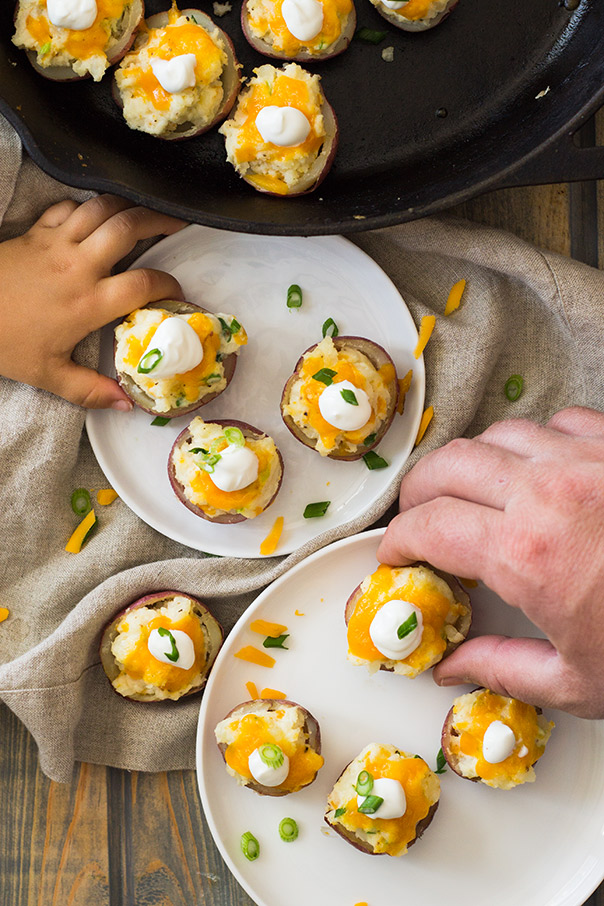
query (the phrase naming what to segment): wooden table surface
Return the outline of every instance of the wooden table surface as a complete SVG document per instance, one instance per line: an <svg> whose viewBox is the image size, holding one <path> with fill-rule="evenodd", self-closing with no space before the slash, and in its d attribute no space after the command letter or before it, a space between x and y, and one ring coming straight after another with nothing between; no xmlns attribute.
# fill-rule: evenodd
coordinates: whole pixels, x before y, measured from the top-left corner
<svg viewBox="0 0 604 906"><path fill-rule="evenodd" d="M5 706L0 706L0 906L251 906L252 902L232 878L213 843L202 812L194 772L138 774L100 766L80 764L71 785L51 783L38 769L36 748L27 731ZM454 210L455 214L508 230L540 246L604 268L604 181L501 190L471 201ZM604 110L584 128L584 143L604 142ZM588 906L604 906L604 884L587 901Z"/></svg>

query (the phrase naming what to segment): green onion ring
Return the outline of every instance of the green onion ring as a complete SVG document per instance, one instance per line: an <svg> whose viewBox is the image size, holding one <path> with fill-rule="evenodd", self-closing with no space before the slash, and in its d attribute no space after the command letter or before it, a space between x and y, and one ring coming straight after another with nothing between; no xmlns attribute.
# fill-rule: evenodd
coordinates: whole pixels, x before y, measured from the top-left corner
<svg viewBox="0 0 604 906"><path fill-rule="evenodd" d="M232 426L226 428L224 431L224 435L229 445L241 447L245 446L245 439L241 430L236 427Z"/></svg>
<svg viewBox="0 0 604 906"><path fill-rule="evenodd" d="M355 789L358 795L367 796L373 788L373 784L374 782L372 774L366 770L362 770L358 775Z"/></svg>
<svg viewBox="0 0 604 906"><path fill-rule="evenodd" d="M504 388L507 399L511 401L517 401L523 392L523 379L521 375L517 374L513 374L507 380Z"/></svg>
<svg viewBox="0 0 604 906"><path fill-rule="evenodd" d="M73 512L77 515L82 517L86 516L92 507L90 495L87 489L83 488L78 488L71 494L71 505Z"/></svg>
<svg viewBox="0 0 604 906"><path fill-rule="evenodd" d="M252 833L248 831L242 834L240 843L243 854L248 861L253 861L259 857L260 851L259 842Z"/></svg>
<svg viewBox="0 0 604 906"><path fill-rule="evenodd" d="M278 745L271 743L266 743L258 748L258 753L261 760L270 768L278 768L283 764L284 756L282 749Z"/></svg>
<svg viewBox="0 0 604 906"><path fill-rule="evenodd" d="M297 839L299 832L297 822L292 818L287 817L282 819L279 825L279 834L281 839L286 842L291 842Z"/></svg>
<svg viewBox="0 0 604 906"><path fill-rule="evenodd" d="M159 363L163 357L163 352L157 347L146 352L141 358L136 369L138 373L147 374L151 372Z"/></svg>

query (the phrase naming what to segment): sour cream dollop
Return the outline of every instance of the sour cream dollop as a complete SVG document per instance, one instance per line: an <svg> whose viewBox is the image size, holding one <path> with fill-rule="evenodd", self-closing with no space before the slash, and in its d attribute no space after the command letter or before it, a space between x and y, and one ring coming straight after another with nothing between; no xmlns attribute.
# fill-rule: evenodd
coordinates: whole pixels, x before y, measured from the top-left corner
<svg viewBox="0 0 604 906"><path fill-rule="evenodd" d="M203 359L203 348L200 338L188 322L178 317L169 317L161 322L141 360L153 349L159 349L162 355L158 362L149 373L150 378L171 378L178 374L182 374L196 367Z"/></svg>
<svg viewBox="0 0 604 906"><path fill-rule="evenodd" d="M286 26L293 36L301 41L308 41L315 37L321 30L324 16L322 4L316 0L283 0L282 13Z"/></svg>
<svg viewBox="0 0 604 906"><path fill-rule="evenodd" d="M195 68L196 64L196 56L192 52L175 56L168 60L157 57L151 58L150 63L151 69L165 91L169 93L178 93L195 86L196 82Z"/></svg>
<svg viewBox="0 0 604 906"><path fill-rule="evenodd" d="M401 660L413 652L420 645L423 628L423 616L421 610L411 603L400 599L392 599L384 604L377 612L372 621L369 628L369 634L374 645L383 656L392 660ZM402 638L398 638L398 629L415 615L417 625Z"/></svg>
<svg viewBox="0 0 604 906"><path fill-rule="evenodd" d="M261 747L257 747L250 755L248 759L248 765L250 772L255 780L262 785L270 787L274 787L284 783L287 778L289 771L289 757L283 752L283 760L281 764L277 766L272 766L265 763L262 758L260 752Z"/></svg>
<svg viewBox="0 0 604 906"><path fill-rule="evenodd" d="M148 644L149 653L158 661L186 670L190 669L195 661L195 652L193 642L189 635L180 630L169 630L170 635L161 635L159 629L155 628L149 633ZM174 653L170 636L173 636L179 658L173 660L167 656Z"/></svg>
<svg viewBox="0 0 604 906"><path fill-rule="evenodd" d="M259 470L259 461L255 453L247 447L230 444L220 452L220 460L214 465L214 470L209 476L216 487L223 491L229 492L241 490L257 479Z"/></svg>
<svg viewBox="0 0 604 906"><path fill-rule="evenodd" d="M306 139L310 131L310 122L302 111L297 108L288 106L284 107L269 105L261 108L256 117L255 124L263 140L282 147L293 147L303 143Z"/></svg>
<svg viewBox="0 0 604 906"><path fill-rule="evenodd" d="M390 9L397 10L401 8L407 4L408 0L381 0L383 5Z"/></svg>
<svg viewBox="0 0 604 906"><path fill-rule="evenodd" d="M368 396L365 391L354 386L350 381L345 380L328 385L319 397L318 404L322 416L330 425L344 431L353 431L359 429L365 425L371 417L372 411ZM357 405L346 401L342 394L344 390L350 391L357 400Z"/></svg>
<svg viewBox="0 0 604 906"><path fill-rule="evenodd" d="M484 760L491 764L497 764L503 761L511 755L514 750L516 743L515 736L511 728L501 721L495 720L488 727L483 738L483 756Z"/></svg>
<svg viewBox="0 0 604 906"><path fill-rule="evenodd" d="M400 782L391 778L378 778L373 780L373 785L370 795L381 797L383 801L373 814L367 814L367 817L374 819L392 819L402 817L406 811L406 798L404 788ZM357 795L357 808L362 805L366 797Z"/></svg>
<svg viewBox="0 0 604 906"><path fill-rule="evenodd" d="M94 23L98 13L96 0L47 0L47 14L50 21L54 26L80 31L91 27Z"/></svg>

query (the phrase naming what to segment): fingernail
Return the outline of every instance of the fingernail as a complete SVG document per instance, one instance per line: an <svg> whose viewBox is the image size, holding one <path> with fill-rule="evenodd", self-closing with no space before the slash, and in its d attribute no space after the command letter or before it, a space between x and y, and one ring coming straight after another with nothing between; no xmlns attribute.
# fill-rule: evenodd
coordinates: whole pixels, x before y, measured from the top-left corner
<svg viewBox="0 0 604 906"><path fill-rule="evenodd" d="M445 677L437 680L438 685L444 687L463 684L467 682L467 680L457 677Z"/></svg>
<svg viewBox="0 0 604 906"><path fill-rule="evenodd" d="M128 412L132 410L133 406L132 402L128 400L121 399L115 401L111 404L111 408L115 410L120 411Z"/></svg>

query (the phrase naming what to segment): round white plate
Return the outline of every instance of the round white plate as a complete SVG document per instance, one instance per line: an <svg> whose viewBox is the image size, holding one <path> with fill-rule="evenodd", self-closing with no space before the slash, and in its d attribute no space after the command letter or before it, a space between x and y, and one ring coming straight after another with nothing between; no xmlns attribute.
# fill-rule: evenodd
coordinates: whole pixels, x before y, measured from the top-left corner
<svg viewBox="0 0 604 906"><path fill-rule="evenodd" d="M89 411L86 422L89 438L102 470L125 503L153 528L189 547L217 554L252 558L260 556L259 548L277 516L284 515L285 529L275 555L287 554L327 530L359 517L383 494L413 448L423 408L425 380L423 359L413 358L418 335L411 316L395 286L373 260L343 237L274 237L231 233L194 225L158 243L139 258L135 265L167 270L179 280L187 299L212 311L235 314L248 332L249 344L241 350L234 379L225 392L198 412L205 419L232 418L249 422L274 437L285 461L284 481L276 501L262 516L234 525L214 525L194 515L178 501L169 484L166 465L171 445L192 416L174 419L164 427L151 426L152 416L137 408L128 414L107 410ZM363 461L345 463L324 459L295 440L280 419L281 391L302 352L322 338L322 324L331 316L342 334L366 336L384 347L392 357L401 378L412 367L414 375L402 418L398 415L378 450L391 467L370 472ZM100 370L113 376L113 329L103 331ZM303 519L303 510L309 502L331 500L326 517ZM287 287L296 282L304 290L301 309L286 308Z"/></svg>
<svg viewBox="0 0 604 906"><path fill-rule="evenodd" d="M239 883L260 906L353 906L364 901L371 906L412 903L416 906L433 906L451 901L492 906L579 906L604 877L604 724L554 712L548 715L557 723L544 755L536 767L537 780L506 792L466 781L447 770L441 778L442 790L439 808L424 836L401 858L371 856L355 850L323 823L326 798L342 769L369 742L384 742L421 755L434 768L443 722L454 698L470 687L438 688L429 673L412 680L383 672L372 675L346 661L345 601L360 580L378 566L375 556L382 529L335 542L300 563L262 593L234 627L217 658L202 701L197 740L198 781L206 817L220 852ZM264 797L239 786L228 776L214 739L213 728L233 707L249 698L245 683L252 679L260 690L270 686L308 708L320 722L325 763L313 785L283 798ZM473 633L502 632L513 636L538 634L526 619L483 587L470 591L475 609ZM268 670L237 659L233 655L243 644L259 644L260 637L247 628L254 617L287 624L289 651L274 651L278 664ZM260 841L261 857L249 863L240 851L240 836L250 830ZM301 831L296 843L282 843L277 826L285 815L295 818Z"/></svg>

